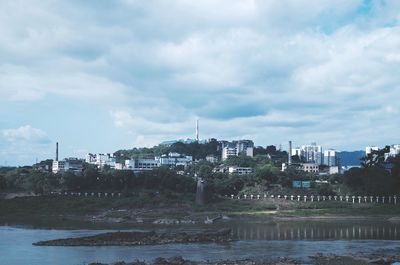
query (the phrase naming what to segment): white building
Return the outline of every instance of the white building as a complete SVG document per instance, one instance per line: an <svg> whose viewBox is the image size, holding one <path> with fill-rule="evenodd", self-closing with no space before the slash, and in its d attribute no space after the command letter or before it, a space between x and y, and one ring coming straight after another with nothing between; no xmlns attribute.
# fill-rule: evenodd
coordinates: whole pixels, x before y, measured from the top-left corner
<svg viewBox="0 0 400 265"><path fill-rule="evenodd" d="M371 151L378 151L379 149L379 147L375 146L369 146L365 148L365 155L367 156L373 152Z"/></svg>
<svg viewBox="0 0 400 265"><path fill-rule="evenodd" d="M385 153L385 160L386 160L391 157L395 157L399 155L400 155L400 146L399 144L397 145L391 145L390 147L390 151L387 153Z"/></svg>
<svg viewBox="0 0 400 265"><path fill-rule="evenodd" d="M303 155L307 163L312 163L320 165L322 164L322 148L320 145L316 145L316 143L312 143L311 145L305 145L301 147L302 151L303 151Z"/></svg>
<svg viewBox="0 0 400 265"><path fill-rule="evenodd" d="M79 173L82 172L83 168L83 160L76 158L68 158L61 161L56 161L58 160L53 161L52 168L52 172L55 173L63 173L69 171L71 171L75 173Z"/></svg>
<svg viewBox="0 0 400 265"><path fill-rule="evenodd" d="M342 173L341 172L340 167L338 166L330 166L329 169L329 175L338 174Z"/></svg>
<svg viewBox="0 0 400 265"><path fill-rule="evenodd" d="M223 141L222 144L222 161L226 160L228 157L232 156L236 156L243 155L253 157L254 145L253 141L249 140L241 140L237 141L229 142Z"/></svg>
<svg viewBox="0 0 400 265"><path fill-rule="evenodd" d="M211 163L217 163L218 161L218 157L213 155L207 155L206 157L206 161L207 161Z"/></svg>
<svg viewBox="0 0 400 265"><path fill-rule="evenodd" d="M318 145L317 146L315 142L310 145L304 145L300 147L294 148L292 149L291 154L293 156L299 156L299 158L303 161L307 163L314 163L320 165L322 164L322 146Z"/></svg>
<svg viewBox="0 0 400 265"><path fill-rule="evenodd" d="M111 168L115 168L116 160L114 154L108 153L104 153L92 154L90 153L86 155L86 160L85 158L86 163L92 164L96 165L99 169L101 169L106 165L110 167Z"/></svg>
<svg viewBox="0 0 400 265"><path fill-rule="evenodd" d="M248 175L252 173L253 171L253 169L249 167L240 167L232 166L234 167L229 167L228 170L229 174L244 175Z"/></svg>
<svg viewBox="0 0 400 265"><path fill-rule="evenodd" d="M330 167L334 167L339 166L339 154L336 150L330 149L324 151L324 159L323 164L328 166Z"/></svg>
<svg viewBox="0 0 400 265"><path fill-rule="evenodd" d="M158 168L160 165L158 161L154 159L135 159L131 160L125 160L125 164L124 169L130 170L137 171L137 172L147 170L151 170L155 168Z"/></svg>
<svg viewBox="0 0 400 265"><path fill-rule="evenodd" d="M179 166L183 166L185 167L193 162L193 157L191 156L185 156L178 153L172 153L172 152L167 155L165 154L159 157L155 157L155 159L160 165L165 166L174 167Z"/></svg>
<svg viewBox="0 0 400 265"><path fill-rule="evenodd" d="M301 166L302 166L302 170L305 172L314 173L318 173L319 171L319 165L314 163L302 163Z"/></svg>
<svg viewBox="0 0 400 265"><path fill-rule="evenodd" d="M302 149L298 147L299 148L293 148L291 152L291 156L298 156L300 159L302 155Z"/></svg>

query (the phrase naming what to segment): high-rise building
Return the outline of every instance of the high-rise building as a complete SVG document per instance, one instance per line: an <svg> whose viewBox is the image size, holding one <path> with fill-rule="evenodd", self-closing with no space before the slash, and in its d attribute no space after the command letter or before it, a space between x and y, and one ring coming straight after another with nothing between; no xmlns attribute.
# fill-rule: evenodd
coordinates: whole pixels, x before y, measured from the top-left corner
<svg viewBox="0 0 400 265"><path fill-rule="evenodd" d="M378 151L379 149L379 147L375 146L369 146L367 147L366 147L365 151L365 155L367 156L373 152L371 151Z"/></svg>
<svg viewBox="0 0 400 265"><path fill-rule="evenodd" d="M293 156L297 156L299 157L301 161L308 163L312 163L320 165L322 164L322 148L321 146L316 144L317 143L313 143L310 145L304 145L300 147L294 148L292 149L291 154Z"/></svg>
<svg viewBox="0 0 400 265"><path fill-rule="evenodd" d="M338 153L336 150L330 149L324 151L324 159L323 164L328 166L330 167L339 166L339 158Z"/></svg>
<svg viewBox="0 0 400 265"><path fill-rule="evenodd" d="M321 146L316 144L317 143L313 143L310 145L305 145L301 147L305 161L308 163L314 163L320 165L322 164L322 148Z"/></svg>
<svg viewBox="0 0 400 265"><path fill-rule="evenodd" d="M228 157L232 156L236 156L243 155L253 157L254 144L253 141L249 140L241 140L237 141L231 141L233 142L222 141L222 161L226 160Z"/></svg>

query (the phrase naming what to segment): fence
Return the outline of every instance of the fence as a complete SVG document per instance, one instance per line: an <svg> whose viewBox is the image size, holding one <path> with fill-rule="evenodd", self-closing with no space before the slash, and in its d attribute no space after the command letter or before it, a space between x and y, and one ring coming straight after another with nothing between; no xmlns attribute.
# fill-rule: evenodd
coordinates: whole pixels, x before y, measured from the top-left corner
<svg viewBox="0 0 400 265"><path fill-rule="evenodd" d="M121 193L117 193L99 192L50 192L50 195L57 196L68 196L87 197L96 197L100 198L102 197L119 198L123 195Z"/></svg>
<svg viewBox="0 0 400 265"><path fill-rule="evenodd" d="M263 195L258 194L254 195L254 194L244 195L234 195L226 196L232 199L243 200L258 200L270 198L274 199L278 199L302 202L313 202L332 201L336 201L356 203L368 203L397 204L398 196L395 195L391 196L357 196L353 195L349 196L350 195L342 196L336 196L329 195L331 196L311 195L273 195L261 194Z"/></svg>

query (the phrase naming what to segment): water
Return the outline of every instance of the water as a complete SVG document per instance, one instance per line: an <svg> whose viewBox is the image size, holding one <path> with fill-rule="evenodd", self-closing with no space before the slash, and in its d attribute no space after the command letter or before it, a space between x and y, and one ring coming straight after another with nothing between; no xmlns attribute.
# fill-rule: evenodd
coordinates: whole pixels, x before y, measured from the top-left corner
<svg viewBox="0 0 400 265"><path fill-rule="evenodd" d="M359 224L355 222L282 222L278 223L229 223L225 226L231 227L233 231L233 236L239 240L228 244L175 244L155 246L120 247L43 247L33 246L32 243L39 241L60 238L84 236L105 232L105 230L53 230L22 228L6 226L0 226L0 265L19 265L23 264L36 265L80 265L92 262L106 262L142 260L152 260L157 257L170 257L180 255L187 259L200 260L243 259L243 258L272 259L283 256L301 259L307 261L309 256L318 252L325 253L345 254L354 253L381 253L391 255L400 253L400 225L387 222L375 222Z"/></svg>

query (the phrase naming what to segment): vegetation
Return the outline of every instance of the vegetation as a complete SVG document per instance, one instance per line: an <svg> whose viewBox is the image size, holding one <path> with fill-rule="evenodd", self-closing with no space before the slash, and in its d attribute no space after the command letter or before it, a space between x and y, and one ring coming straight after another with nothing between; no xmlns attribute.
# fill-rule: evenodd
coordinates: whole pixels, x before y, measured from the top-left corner
<svg viewBox="0 0 400 265"><path fill-rule="evenodd" d="M86 164L82 174L78 174L71 172L67 172L64 174L56 174L37 171L33 168L29 167L18 168L6 171L0 172L0 190L17 191L31 191L39 194L48 193L56 190L79 191L114 191L127 192L142 190L171 191L181 193L194 193L195 189L195 181L190 177L179 175L173 170L166 167L161 167L151 171L147 171L140 174L135 174L131 171L117 170L105 170L101 171L92 165Z"/></svg>
<svg viewBox="0 0 400 265"><path fill-rule="evenodd" d="M383 158L387 149L375 151L364 159L363 167L351 169L343 175L334 175L322 177L290 168L283 173L280 169L280 162L285 161L287 153L278 150L273 146L254 148L255 157L244 156L230 157L225 161L214 164L203 159L208 155L220 155L219 145L215 139L206 144L192 143L188 144L176 143L170 146L161 145L151 148L146 148L127 150L121 150L116 153L119 159L126 158L144 157L150 155L159 155L166 152L176 152L187 155L191 155L200 160L184 169L163 167L137 174L127 170L113 170L109 168L105 168L101 171L91 164L85 164L83 172L78 174L70 172L62 174L53 174L42 169L51 166L51 160L44 161L31 167L9 168L0 168L0 191L29 191L39 194L43 194L58 190L89 192L96 191L129 193L150 190L154 192L171 192L179 194L194 194L196 190L195 174L206 180L207 184L206 188L207 198L215 201L216 197L221 195L256 194L276 192L290 194L344 195L348 194L361 195L390 195L400 193L400 157L394 158L388 161ZM230 166L249 167L253 168L253 173L245 176L232 174L223 171ZM312 181L311 189L304 190L298 189L293 191L292 184L293 180ZM326 183L315 183L317 179L323 179ZM221 171L213 170L220 167Z"/></svg>

